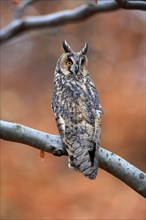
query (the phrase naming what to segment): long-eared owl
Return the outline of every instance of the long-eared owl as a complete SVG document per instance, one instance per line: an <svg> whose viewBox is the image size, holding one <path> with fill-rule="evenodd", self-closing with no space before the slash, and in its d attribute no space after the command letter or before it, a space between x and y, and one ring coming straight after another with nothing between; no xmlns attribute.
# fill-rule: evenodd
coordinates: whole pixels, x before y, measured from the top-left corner
<svg viewBox="0 0 146 220"><path fill-rule="evenodd" d="M52 107L55 114L56 121L58 128L60 134L64 145L67 151L69 156L68 161L68 167L81 172L85 176L91 179L95 179L97 174L98 164L98 151L100 144L100 121L102 110L99 100L97 91L90 77L87 66L88 61L86 54L88 51L88 44L86 43L82 50L76 53L72 51L72 50L65 40L62 45L63 46L64 52L60 57L57 62L54 79L54 89L52 103Z"/></svg>

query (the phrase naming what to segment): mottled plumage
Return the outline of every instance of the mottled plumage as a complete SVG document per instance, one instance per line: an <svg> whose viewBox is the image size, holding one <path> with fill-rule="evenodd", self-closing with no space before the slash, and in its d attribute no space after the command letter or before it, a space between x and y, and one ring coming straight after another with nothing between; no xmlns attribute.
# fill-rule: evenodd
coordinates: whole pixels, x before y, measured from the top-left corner
<svg viewBox="0 0 146 220"><path fill-rule="evenodd" d="M81 172L87 177L91 179L95 179L97 174L98 164L98 150L100 143L100 116L102 112L102 108L99 102L98 95L95 87L90 77L87 67L87 59L86 54L88 50L88 46L86 43L82 50L77 53L73 52L65 40L63 44L64 53L62 54L57 63L55 71L54 86L53 98L52 103L52 107L54 112L59 132L62 138L64 144L69 156L69 167Z"/></svg>

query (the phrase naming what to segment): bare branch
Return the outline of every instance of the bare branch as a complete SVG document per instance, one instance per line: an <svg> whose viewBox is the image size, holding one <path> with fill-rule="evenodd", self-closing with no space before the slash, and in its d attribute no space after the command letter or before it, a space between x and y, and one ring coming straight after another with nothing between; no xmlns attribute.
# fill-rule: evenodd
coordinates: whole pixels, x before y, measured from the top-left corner
<svg viewBox="0 0 146 220"><path fill-rule="evenodd" d="M64 25L70 23L74 23L82 21L96 14L96 13L105 12L116 10L122 8L127 9L131 9L146 10L146 3L142 1L136 1L118 0L112 1L114 0L109 0L108 2L106 1L99 1L98 4L94 3L91 3L85 4L77 8L58 12L47 15L41 16L32 16L19 19L17 19L12 22L7 26L1 30L0 37L0 41L1 43L5 42L10 39L19 34L26 31L39 28L47 27L47 28L51 27L55 27L60 25ZM19 18L22 11L29 4L35 2L34 0L27 0L27 2L21 6L16 14L16 17Z"/></svg>
<svg viewBox="0 0 146 220"><path fill-rule="evenodd" d="M15 19L16 19L20 18L23 12L26 8L27 6L38 1L39 0L22 0L21 4L16 8L15 15Z"/></svg>
<svg viewBox="0 0 146 220"><path fill-rule="evenodd" d="M134 10L132 9L141 10L146 10L146 2L142 0L115 0L119 5L120 7L125 9L129 9Z"/></svg>
<svg viewBox="0 0 146 220"><path fill-rule="evenodd" d="M4 121L0 121L0 139L3 139L9 141L16 142L24 144L29 145L36 148L50 153L56 156L61 156L66 154L67 156L67 153L64 148L60 137L55 135L50 135L46 133L27 127L16 123L12 123Z"/></svg>
<svg viewBox="0 0 146 220"><path fill-rule="evenodd" d="M142 10L146 10L146 2L137 0L138 1L124 0L110 0L108 1L99 1L98 4L94 3L88 3L74 9L62 11L54 13L48 15L38 16L32 16L14 20L7 26L2 29L1 28L0 39L0 43L1 43L5 42L23 32L34 29L46 27L48 28L51 27L55 27L60 25L64 25L70 23L74 23L83 21L96 14L97 13L113 11L121 8L128 9ZM22 11L27 5L32 3L36 1L34 0L27 0L27 3L22 5L21 6L17 12L15 16L19 18Z"/></svg>
<svg viewBox="0 0 146 220"><path fill-rule="evenodd" d="M16 123L12 123L4 121L0 121L0 126L1 130L0 135L0 139L16 142L28 145L36 148L50 153L56 156L68 155L62 143L60 136L48 134L22 125ZM101 168L110 173L125 183L141 195L145 197L146 197L146 174L125 160L117 155L101 147L100 146L99 153L99 164Z"/></svg>
<svg viewBox="0 0 146 220"><path fill-rule="evenodd" d="M119 7L117 3L115 1L109 0L107 3L99 2L98 4L92 3L85 4L81 6L71 10L66 10L54 13L48 15L38 16L33 16L27 17L20 19L15 20L12 22L7 26L1 30L0 37L0 42L2 43L23 32L34 29L45 27L49 28L50 27L55 27L60 25L64 25L70 23L75 23L81 21L83 21L97 13L110 11L117 10Z"/></svg>

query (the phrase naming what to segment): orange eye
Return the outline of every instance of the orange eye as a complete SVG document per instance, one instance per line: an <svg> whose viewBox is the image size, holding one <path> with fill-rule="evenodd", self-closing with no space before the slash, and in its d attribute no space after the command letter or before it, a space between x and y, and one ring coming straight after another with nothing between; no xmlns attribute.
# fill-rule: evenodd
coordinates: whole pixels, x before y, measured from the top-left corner
<svg viewBox="0 0 146 220"><path fill-rule="evenodd" d="M72 61L69 60L66 62L67 66L71 66L72 65Z"/></svg>

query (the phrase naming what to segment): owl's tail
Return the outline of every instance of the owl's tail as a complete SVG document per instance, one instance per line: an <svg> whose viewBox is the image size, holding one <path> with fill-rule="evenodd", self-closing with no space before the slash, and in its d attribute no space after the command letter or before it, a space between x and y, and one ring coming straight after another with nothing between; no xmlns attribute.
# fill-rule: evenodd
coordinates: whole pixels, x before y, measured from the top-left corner
<svg viewBox="0 0 146 220"><path fill-rule="evenodd" d="M68 164L69 168L73 169L82 173L83 173L84 176L89 178L91 179L95 179L97 175L98 165L98 147L93 141L92 144L92 150L88 148L82 148L81 146L76 149L74 149L74 152L70 152L69 157Z"/></svg>

